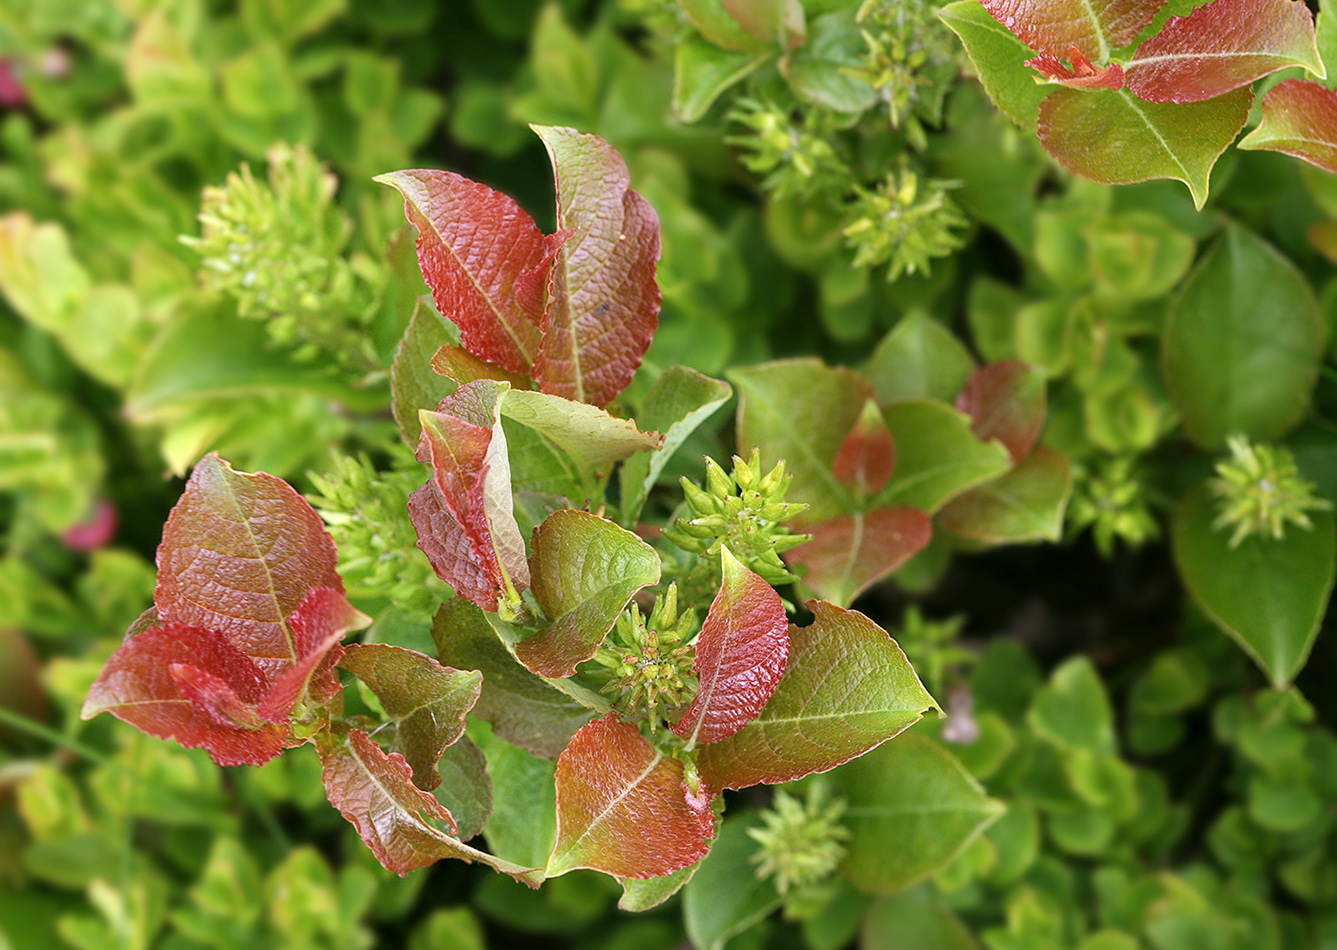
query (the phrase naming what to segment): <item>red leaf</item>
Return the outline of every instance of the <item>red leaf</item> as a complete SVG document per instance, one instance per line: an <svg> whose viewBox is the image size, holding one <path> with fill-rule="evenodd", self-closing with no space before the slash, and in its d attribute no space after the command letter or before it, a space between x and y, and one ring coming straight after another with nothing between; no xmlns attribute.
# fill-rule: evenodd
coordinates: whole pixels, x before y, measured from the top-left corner
<svg viewBox="0 0 1337 950"><path fill-rule="evenodd" d="M1007 448L1015 463L1031 451L1043 426L1046 408L1045 378L1036 370L1027 364L1017 361L1003 361L982 367L975 371L956 400L956 407L973 418L973 433L983 441L998 440Z"/></svg>
<svg viewBox="0 0 1337 950"><path fill-rule="evenodd" d="M547 306L542 319L542 341L532 371L541 391L601 407L611 402L629 382L650 343L656 326L661 300L654 269L660 253L658 217L647 201L629 188L629 176L624 161L608 143L598 137L559 127L534 127L547 147L557 179L557 226L572 232L558 253L550 278Z"/></svg>
<svg viewBox="0 0 1337 950"><path fill-rule="evenodd" d="M1172 17L1158 34L1141 45L1126 66L1128 89L1140 98L1155 102L1189 103L1214 98L1287 66L1300 65L1322 68L1316 46L1313 17L1304 3L1293 0L1214 0L1185 17Z"/></svg>
<svg viewBox="0 0 1337 950"><path fill-rule="evenodd" d="M198 462L181 498L169 516L157 554L158 576L155 599L160 619L220 632L269 676L296 663L300 654L287 620L314 587L328 587L342 594L343 584L335 569L337 551L319 516L297 492L281 480L263 473L238 473L214 453Z"/></svg>
<svg viewBox="0 0 1337 950"><path fill-rule="evenodd" d="M837 481L852 491L857 499L866 499L880 492L886 485L894 470L895 450L892 438L876 402L870 399L865 402L859 418L839 448L833 463L833 470Z"/></svg>
<svg viewBox="0 0 1337 950"><path fill-rule="evenodd" d="M689 750L696 744L708 744L738 732L759 713L774 692L785 668L789 646L787 630L788 621L781 598L765 580L742 565L727 548L722 548L723 581L697 639L695 665L699 683L698 692L672 730L687 741Z"/></svg>
<svg viewBox="0 0 1337 950"><path fill-rule="evenodd" d="M1117 63L1104 68L1093 65L1075 45L1068 50L1067 57L1073 67L1068 67L1054 54L1042 53L1027 61L1026 65L1044 74L1052 82L1082 89L1122 89L1125 83L1124 69Z"/></svg>
<svg viewBox="0 0 1337 950"><path fill-rule="evenodd" d="M260 713L265 719L276 722L288 719L297 701L305 692L314 703L329 702L342 688L335 669L343 653L340 643L349 630L366 625L370 620L350 605L341 592L326 588L315 588L289 619L299 654L299 662L276 678L260 704Z"/></svg>
<svg viewBox="0 0 1337 950"><path fill-rule="evenodd" d="M932 535L932 521L924 512L910 506L897 506L844 516L807 527L814 539L785 553L783 557L787 564L807 566L804 582L822 597L840 605L848 605L865 590L898 568L911 556L927 545Z"/></svg>
<svg viewBox="0 0 1337 950"><path fill-rule="evenodd" d="M1328 89L1318 83L1300 80L1287 80L1270 89L1261 103L1261 123L1240 142L1240 148L1274 150L1305 160L1333 174L1337 174L1337 90Z"/></svg>
<svg viewBox="0 0 1337 950"><path fill-rule="evenodd" d="M1030 0L983 0L983 5L994 18L1034 50L1057 57L1066 56L1070 47L1075 46L1092 59L1106 61L1111 50L1131 43L1143 28L1152 21L1166 0Z"/></svg>
<svg viewBox="0 0 1337 950"><path fill-rule="evenodd" d="M281 752L290 733L287 723L261 723L257 708L267 684L262 671L223 634L171 621L127 639L113 654L91 688L80 715L86 720L105 710L149 735L175 739L187 748L205 747L218 765L262 764Z"/></svg>
<svg viewBox="0 0 1337 950"><path fill-rule="evenodd" d="M654 748L633 725L625 724L612 714L583 726L559 758L556 773L557 837L546 873L552 877L577 868L589 868L620 877L640 879L661 876L693 864L705 856L713 834L714 817L707 800L690 794L683 783L684 765Z"/></svg>
<svg viewBox="0 0 1337 950"><path fill-rule="evenodd" d="M523 540L513 514L509 464L497 405L506 385L482 380L467 384L442 401L439 412L421 412L422 435L418 450L419 460L433 467L433 477L410 498L408 508L422 548L437 574L465 598L489 611L514 610L520 605L519 592L530 585Z"/></svg>
<svg viewBox="0 0 1337 950"><path fill-rule="evenodd" d="M539 346L546 285L560 237L545 238L531 218L510 197L449 171L407 170L379 176L376 180L396 187L404 197L406 218L418 228L417 246L420 265L440 313L459 326L463 344L474 355L516 373L528 374Z"/></svg>

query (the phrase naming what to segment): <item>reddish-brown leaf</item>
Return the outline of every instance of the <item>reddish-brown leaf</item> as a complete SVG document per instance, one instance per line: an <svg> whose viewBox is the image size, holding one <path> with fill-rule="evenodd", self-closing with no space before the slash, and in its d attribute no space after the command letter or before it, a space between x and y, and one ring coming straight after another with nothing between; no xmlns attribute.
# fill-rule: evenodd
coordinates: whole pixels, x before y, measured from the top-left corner
<svg viewBox="0 0 1337 950"><path fill-rule="evenodd" d="M447 344L440 347L431 359L431 367L436 373L449 378L461 385L482 379L488 379L507 382L515 389L531 389L531 381L526 375L509 371L495 363L489 362L460 347Z"/></svg>
<svg viewBox="0 0 1337 950"><path fill-rule="evenodd" d="M802 565L808 570L803 576L805 583L823 598L841 606L847 606L865 590L898 568L911 556L927 545L932 535L932 520L919 509L907 506L896 506L843 516L806 527L814 539L785 553L783 557L789 566Z"/></svg>
<svg viewBox="0 0 1337 950"><path fill-rule="evenodd" d="M85 720L105 710L149 735L175 739L187 748L204 747L219 765L263 764L282 750L289 735L288 723L262 723L257 707L267 686L263 672L223 634L173 621L148 629L126 640L113 654L91 688L81 713Z"/></svg>
<svg viewBox="0 0 1337 950"><path fill-rule="evenodd" d="M1125 72L1118 63L1105 67L1096 66L1075 46L1068 49L1067 58L1072 67L1065 65L1060 58L1050 53L1041 53L1025 63L1046 76L1051 82L1083 89L1122 89L1125 83Z"/></svg>
<svg viewBox="0 0 1337 950"><path fill-rule="evenodd" d="M547 304L541 323L542 337L532 373L542 391L602 407L611 402L629 382L650 343L657 323L661 297L654 274L660 250L658 217L647 201L629 188L629 176L624 161L608 143L598 137L559 127L534 127L549 151L556 177L558 227L571 233L559 250L551 274Z"/></svg>
<svg viewBox="0 0 1337 950"><path fill-rule="evenodd" d="M1305 160L1333 174L1337 174L1337 91L1314 82L1299 80L1286 80L1267 92L1261 106L1261 123L1239 142L1240 148L1274 150ZM1331 257L1330 249L1324 251Z"/></svg>
<svg viewBox="0 0 1337 950"><path fill-rule="evenodd" d="M474 355L516 373L528 374L540 344L540 327L548 279L560 237L545 238L531 218L510 197L451 172L419 169L394 172L375 179L398 189L404 197L406 218L418 228L417 246L420 266L440 312L460 328L462 343Z"/></svg>
<svg viewBox="0 0 1337 950"><path fill-rule="evenodd" d="M304 694L314 703L328 703L342 688L335 669L343 652L340 643L348 631L367 625L371 620L352 607L340 591L324 587L313 589L296 611L287 620L293 632L299 658L296 664L276 678L260 704L260 713L268 721L282 721L289 718L295 705Z"/></svg>
<svg viewBox="0 0 1337 950"><path fill-rule="evenodd" d="M848 488L859 501L868 498L883 490L894 471L895 456L894 444L881 411L875 401L870 399L865 402L859 418L838 449L833 464L833 471L838 482Z"/></svg>
<svg viewBox="0 0 1337 950"><path fill-rule="evenodd" d="M687 741L689 750L693 745L710 743L736 733L757 715L771 697L785 669L788 652L788 621L781 598L765 580L745 567L726 548L722 548L723 581L696 641L695 669L698 675L699 691L671 730Z"/></svg>
<svg viewBox="0 0 1337 950"><path fill-rule="evenodd" d="M1184 17L1172 17L1158 34L1141 45L1126 66L1128 89L1141 99L1156 102L1189 103L1214 98L1287 66L1302 65L1322 73L1322 63L1317 50L1312 14L1301 0L1214 0Z"/></svg>
<svg viewBox="0 0 1337 950"><path fill-rule="evenodd" d="M342 594L343 584L335 569L337 551L319 516L297 492L281 480L263 473L238 473L214 453L198 462L181 498L169 516L157 554L158 576L155 601L160 619L220 632L237 648L256 662L267 676L293 666L300 654L287 620L314 587L328 587Z"/></svg>
<svg viewBox="0 0 1337 950"><path fill-rule="evenodd" d="M1066 56L1070 47L1076 47L1093 60L1104 63L1112 49L1126 45L1153 19L1166 0L983 0L983 5L994 18L1035 51L1059 57Z"/></svg>
<svg viewBox="0 0 1337 950"><path fill-rule="evenodd" d="M558 760L556 775L557 837L546 873L552 877L577 868L589 868L620 877L642 879L664 875L695 863L707 854L715 820L707 798L691 795L685 786L683 763L656 750L633 725L622 723L612 714L583 726Z"/></svg>
<svg viewBox="0 0 1337 950"><path fill-rule="evenodd" d="M1003 361L982 367L975 371L956 400L956 407L973 418L972 432L982 441L999 440L1008 450L1015 463L1029 454L1043 427L1046 409L1045 381L1042 375L1032 367L1019 361Z"/></svg>
<svg viewBox="0 0 1337 950"><path fill-rule="evenodd" d="M437 574L465 598L489 611L512 611L519 607L519 593L530 584L523 542L513 514L509 465L498 405L506 384L482 380L467 384L442 401L439 412L421 412L422 434L417 458L433 468L433 477L409 499L409 512L423 550Z"/></svg>

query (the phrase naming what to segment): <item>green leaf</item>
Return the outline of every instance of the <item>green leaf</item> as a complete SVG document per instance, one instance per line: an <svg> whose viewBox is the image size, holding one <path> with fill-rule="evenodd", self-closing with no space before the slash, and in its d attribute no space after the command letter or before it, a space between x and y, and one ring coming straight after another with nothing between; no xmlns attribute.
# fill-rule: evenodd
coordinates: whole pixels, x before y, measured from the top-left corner
<svg viewBox="0 0 1337 950"><path fill-rule="evenodd" d="M983 443L971 432L973 421L969 416L943 403L927 400L911 400L890 405L883 412L896 448L896 469L887 487L875 500L878 506L908 505L932 514L957 495L1011 469L1011 456L1000 442Z"/></svg>
<svg viewBox="0 0 1337 950"><path fill-rule="evenodd" d="M955 915L938 900L929 886L910 889L904 893L881 897L871 905L864 922L859 947L863 950L978 950L978 945L969 931Z"/></svg>
<svg viewBox="0 0 1337 950"><path fill-rule="evenodd" d="M743 79L772 58L774 53L770 51L752 52L722 48L693 33L679 43L675 53L675 73L672 106L675 115L683 122L692 123L702 118L722 93Z"/></svg>
<svg viewBox="0 0 1337 950"><path fill-rule="evenodd" d="M921 310L915 310L902 319L878 344L864 373L875 391L878 404L884 407L891 403L908 399L925 398L951 403L965 384L976 364L964 346L950 330Z"/></svg>
<svg viewBox="0 0 1337 950"><path fill-rule="evenodd" d="M805 39L805 12L799 0L722 0L724 6L732 17L752 36L785 49L792 49L803 44Z"/></svg>
<svg viewBox="0 0 1337 950"><path fill-rule="evenodd" d="M578 664L591 657L635 592L660 580L661 566L657 552L637 536L592 513L568 509L552 513L534 533L531 577L533 595L550 623L515 646L516 656L531 670L549 678L572 676Z"/></svg>
<svg viewBox="0 0 1337 950"><path fill-rule="evenodd" d="M665 875L697 863L706 855L714 830L714 815L707 800L690 794L684 781L684 764L653 747L634 725L622 722L612 714L583 726L559 759L556 774L558 832L546 872L550 878L578 868L589 868L621 877L644 879Z"/></svg>
<svg viewBox="0 0 1337 950"><path fill-rule="evenodd" d="M1153 103L1140 100L1127 91L1058 89L1041 104L1037 130L1044 148L1067 170L1103 184L1125 184L1160 178L1180 180L1188 186L1199 211L1207 200L1210 173L1217 160L1243 127L1252 101L1252 92L1246 87L1212 99L1187 104Z"/></svg>
<svg viewBox="0 0 1337 950"><path fill-rule="evenodd" d="M443 399L455 391L457 384L471 380L450 379L433 370L433 358L441 347L456 343L456 337L447 323L434 309L419 302L415 307L408 326L396 349L391 367L391 409L406 444L416 448L421 432L419 410L436 410Z"/></svg>
<svg viewBox="0 0 1337 950"><path fill-rule="evenodd" d="M1148 212L1129 212L1103 218L1089 225L1086 231L1090 269L1100 292L1112 297L1133 301L1159 298L1170 291L1191 266L1196 248L1193 238L1172 226L1160 215Z"/></svg>
<svg viewBox="0 0 1337 950"><path fill-rule="evenodd" d="M490 849L498 855L527 867L542 867L546 862L556 835L554 763L534 756L493 735L486 725L476 721L470 724L469 734L482 748L493 785L493 808L484 830Z"/></svg>
<svg viewBox="0 0 1337 950"><path fill-rule="evenodd" d="M696 763L708 792L795 780L811 773L827 771L883 743L918 721L928 709L937 707L901 651L887 633L862 614L814 599L806 604L816 617L809 627L790 627L789 663L773 697L754 720L737 733L703 748ZM859 684L857 691L849 688L851 681Z"/></svg>
<svg viewBox="0 0 1337 950"><path fill-rule="evenodd" d="M1014 122L1027 132L1035 130L1041 104L1051 92L1051 87L1037 84L1032 78L1034 74L1023 65L1034 53L992 16L978 0L957 0L938 11L939 18L960 37L980 79L991 100Z"/></svg>
<svg viewBox="0 0 1337 950"><path fill-rule="evenodd" d="M354 645L347 647L339 665L355 674L379 699L384 710L398 726L394 750L402 753L412 769L414 784L427 791L433 790L441 781L436 766L444 750L463 735L466 715L478 700L482 676L476 671L465 672L447 668L424 654L385 644Z"/></svg>
<svg viewBox="0 0 1337 950"><path fill-rule="evenodd" d="M747 930L772 913L782 901L771 877L758 878L752 858L759 848L747 831L762 826L760 812L747 811L731 816L723 822L718 838L693 878L684 889L683 914L688 937L698 950L721 950L729 939Z"/></svg>
<svg viewBox="0 0 1337 950"><path fill-rule="evenodd" d="M631 525L638 518L646 498L666 465L691 433L722 406L732 396L732 388L726 383L703 375L688 367L672 366L665 370L650 388L639 408L637 425L663 433L661 445L652 451L634 454L624 462L619 471L622 519L625 525Z"/></svg>
<svg viewBox="0 0 1337 950"><path fill-rule="evenodd" d="M451 814L456 821L460 840L467 841L482 832L492 810L492 783L487 771L485 757L479 748L465 736L446 748L436 766L440 782L433 791L436 798Z"/></svg>
<svg viewBox="0 0 1337 950"><path fill-rule="evenodd" d="M1167 391L1181 415L1187 435L1202 448L1218 448L1234 432L1262 441L1276 441L1300 421L1307 409L1325 347L1326 330L1318 306L1304 276L1282 255L1245 228L1233 225L1207 254L1187 280L1173 306L1164 332L1162 362Z"/></svg>
<svg viewBox="0 0 1337 950"><path fill-rule="evenodd" d="M728 50L744 51L753 53L774 50L773 38L758 38L747 31L733 15L722 0L681 0L681 8L691 22L710 43Z"/></svg>
<svg viewBox="0 0 1337 950"><path fill-rule="evenodd" d="M1062 532L1063 517L1072 487L1072 475L1066 458L1046 446L1038 446L1010 472L957 496L938 512L936 522L938 526L956 535L991 544L1002 544L1043 540L1058 542Z"/></svg>
<svg viewBox="0 0 1337 950"><path fill-rule="evenodd" d="M1115 747L1112 711L1101 678L1089 658L1079 656L1069 660L1055 670L1047 684L1035 696L1028 714L1028 722L1039 737L1066 751L1083 750L1099 754L1114 753Z"/></svg>
<svg viewBox="0 0 1337 950"><path fill-rule="evenodd" d="M945 866L1005 810L1001 803L988 798L983 788L938 742L912 731L843 767L834 775L848 804L844 820L851 833L849 850L841 869L860 889L878 893L901 891Z"/></svg>
<svg viewBox="0 0 1337 950"><path fill-rule="evenodd" d="M1337 92L1314 82L1287 80L1270 89L1263 100L1261 123L1239 142L1239 148L1274 150L1300 158L1330 173L1337 174Z"/></svg>
<svg viewBox="0 0 1337 950"><path fill-rule="evenodd" d="M591 719L591 711L533 675L513 657L493 630L480 609L462 598L454 598L442 604L433 621L432 636L438 650L438 660L444 665L460 669L480 671L483 676L481 692L473 714L491 724L497 736L509 743L554 762L578 729Z"/></svg>
<svg viewBox="0 0 1337 950"><path fill-rule="evenodd" d="M867 50L854 10L850 9L826 14L814 19L810 26L808 42L780 61L781 69L794 93L800 98L819 106L843 113L860 113L875 104L876 94L867 81L850 73L862 67Z"/></svg>
<svg viewBox="0 0 1337 950"><path fill-rule="evenodd" d="M685 867L666 875L644 879L622 878L618 881L623 886L623 894L618 903L618 909L631 912L640 912L658 906L682 889L692 878L701 865L699 863Z"/></svg>
<svg viewBox="0 0 1337 950"><path fill-rule="evenodd" d="M1173 522L1172 535L1176 565L1190 591L1216 623L1254 659L1274 687L1281 690L1303 668L1321 624L1337 571L1337 534L1331 513L1311 513L1312 531L1291 526L1282 541L1258 536L1247 537L1233 550L1229 545L1230 531L1212 528L1217 512L1204 484L1192 489L1180 505Z"/></svg>
<svg viewBox="0 0 1337 950"><path fill-rule="evenodd" d="M852 370L829 368L813 357L767 363L730 371L728 375L739 389L738 442L741 450L758 447L766 465L783 458L793 482L786 496L787 501L810 505L802 520L813 524L853 511L852 499L833 473L834 460L845 438L858 420L865 402L872 394L867 382Z"/></svg>

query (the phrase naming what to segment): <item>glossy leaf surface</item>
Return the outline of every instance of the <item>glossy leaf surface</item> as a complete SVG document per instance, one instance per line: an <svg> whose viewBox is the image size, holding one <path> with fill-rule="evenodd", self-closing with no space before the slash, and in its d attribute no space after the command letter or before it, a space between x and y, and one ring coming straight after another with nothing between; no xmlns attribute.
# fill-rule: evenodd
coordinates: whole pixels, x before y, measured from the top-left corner
<svg viewBox="0 0 1337 950"><path fill-rule="evenodd" d="M460 597L442 604L433 621L432 634L441 664L459 669L480 671L483 677L480 696L473 710L476 716L491 724L496 734L507 742L543 758L555 761L578 729L591 719L591 711L535 677L510 654L477 607Z"/></svg>
<svg viewBox="0 0 1337 950"><path fill-rule="evenodd" d="M263 722L257 709L268 685L260 669L223 634L171 621L131 637L113 654L90 690L81 714L85 720L105 710L149 735L175 739L187 748L205 747L218 765L261 764L281 752L289 735L289 724Z"/></svg>
<svg viewBox="0 0 1337 950"><path fill-rule="evenodd" d="M966 845L1005 810L1002 803L989 799L981 786L941 744L912 730L840 769L835 776L848 803L846 821L851 833L842 871L862 889L884 893L900 891L947 865Z"/></svg>
<svg viewBox="0 0 1337 950"><path fill-rule="evenodd" d="M1063 456L1044 446L1038 446L1010 472L956 497L938 512L935 522L944 529L959 536L991 544L1000 544L1042 540L1057 542L1062 534L1063 516L1072 487L1072 477L1069 464Z"/></svg>
<svg viewBox="0 0 1337 950"><path fill-rule="evenodd" d="M846 435L856 423L866 401L872 394L867 382L851 370L826 367L817 359L806 358L773 362L731 371L729 376L739 388L738 441L741 449L759 446L764 465L784 458L787 472L794 478L786 500L811 506L802 516L804 523L815 523L850 512L853 500L834 475L834 461ZM797 392L804 395L799 401L792 398Z"/></svg>
<svg viewBox="0 0 1337 950"><path fill-rule="evenodd" d="M1126 65L1128 89L1136 96L1152 102L1196 102L1219 96L1287 66L1303 66L1321 75L1324 67L1316 46L1313 18L1306 5L1288 0L1214 0L1184 17L1172 17L1157 34L1142 44Z"/></svg>
<svg viewBox="0 0 1337 950"><path fill-rule="evenodd" d="M1274 687L1281 690L1303 668L1318 632L1335 581L1337 541L1332 514L1324 512L1310 513L1313 530L1288 525L1283 541L1250 536L1233 549L1229 547L1230 531L1211 527L1217 512L1209 494L1201 484L1187 495L1173 521L1174 556L1182 578L1209 615L1256 661Z"/></svg>
<svg viewBox="0 0 1337 950"><path fill-rule="evenodd" d="M695 643L695 668L699 686L695 697L671 730L687 742L687 747L714 742L739 731L761 711L771 697L785 669L789 649L787 616L780 598L770 584L741 564L725 546L721 551L723 580Z"/></svg>
<svg viewBox="0 0 1337 950"><path fill-rule="evenodd" d="M1065 57L1070 46L1077 46L1091 61L1104 62L1111 50L1129 44L1150 21L1166 0L984 0L984 6L995 19L1010 30L1025 44L1038 52Z"/></svg>
<svg viewBox="0 0 1337 950"><path fill-rule="evenodd" d="M340 644L348 631L366 626L372 621L351 607L341 592L327 587L313 589L286 622L292 631L298 655L297 662L276 676L260 705L260 713L266 720L279 721L288 719L298 701L329 702L342 688L334 668L344 652Z"/></svg>
<svg viewBox="0 0 1337 950"><path fill-rule="evenodd" d="M1242 88L1210 100L1185 104L1145 102L1126 91L1094 90L1056 89L1040 106L1037 131L1045 148L1065 169L1103 184L1125 184L1166 177L1184 182L1189 188L1198 209L1206 202L1211 169L1244 125L1252 98L1250 90Z"/></svg>
<svg viewBox="0 0 1337 950"><path fill-rule="evenodd" d="M1239 142L1239 148L1278 151L1305 160L1333 174L1337 174L1337 90L1329 89L1317 83L1298 80L1287 80L1270 89L1262 101L1262 121Z"/></svg>
<svg viewBox="0 0 1337 950"><path fill-rule="evenodd" d="M953 497L1008 470L1011 466L1010 454L1000 443L980 441L972 432L973 420L965 414L945 404L927 400L913 400L894 404L884 409L884 416L897 449L896 469L887 487L876 499L879 505L913 506L931 515Z"/></svg>
<svg viewBox="0 0 1337 950"><path fill-rule="evenodd" d="M637 590L659 582L661 566L658 554L637 536L589 512L566 509L552 513L533 534L533 595L550 623L516 645L516 655L533 671L548 677L571 676L577 664L592 657L608 631Z"/></svg>
<svg viewBox="0 0 1337 950"><path fill-rule="evenodd" d="M158 576L154 599L161 619L221 632L267 674L292 666L298 658L298 648L287 620L314 587L328 587L342 593L342 581L335 570L336 549L320 518L302 497L283 481L270 475L238 473L214 453L200 460L166 523L157 556Z"/></svg>
<svg viewBox="0 0 1337 950"><path fill-rule="evenodd" d="M658 217L647 201L629 188L629 176L624 162L607 141L560 127L534 127L547 149L556 175L558 229L571 232L557 253L542 323L542 338L532 372L542 391L604 407L627 385L648 347L658 322L660 296L654 271L660 250Z"/></svg>
<svg viewBox="0 0 1337 950"><path fill-rule="evenodd" d="M978 0L957 0L939 10L939 18L961 38L977 75L993 103L1027 133L1035 130L1041 104L1052 90L1033 81L1033 75L1021 65L1035 54L1013 32L992 16Z"/></svg>
<svg viewBox="0 0 1337 950"><path fill-rule="evenodd" d="M466 713L474 707L480 692L482 676L479 672L449 669L424 654L386 644L349 645L339 665L355 674L377 697L386 713L397 725L395 749L403 754L411 769L414 785L430 792L441 782L436 766L444 750L463 736Z"/></svg>
<svg viewBox="0 0 1337 950"><path fill-rule="evenodd" d="M684 784L682 762L666 757L643 738L637 728L610 715L581 728L559 760L556 774L558 834L546 873L552 877L583 866L624 878L648 878L664 875L698 862L706 854L714 827L714 816L706 799L691 800Z"/></svg>
<svg viewBox="0 0 1337 950"><path fill-rule="evenodd" d="M472 353L514 372L528 373L540 345L540 327L555 241L544 237L531 218L510 197L449 171L418 169L391 173L374 179L397 189L404 196L406 217L418 228L418 259L439 311L460 328L461 338Z"/></svg>
<svg viewBox="0 0 1337 950"><path fill-rule="evenodd" d="M654 450L660 446L663 437L657 432L641 432L632 420L619 419L596 407L545 393L511 389L500 404L503 415L534 430L560 448L567 457L569 466L591 476L608 474L615 463L639 451Z"/></svg>
<svg viewBox="0 0 1337 950"><path fill-rule="evenodd" d="M974 372L956 399L955 407L971 416L973 433L982 441L999 440L1007 449L1015 463L1029 455L1043 427L1046 408L1045 376L1036 369L1020 361L1005 361L987 365Z"/></svg>
<svg viewBox="0 0 1337 950"><path fill-rule="evenodd" d="M790 627L790 653L787 670L773 696L756 719L734 735L702 748L697 763L705 788L712 793L728 788L742 788L762 782L774 784L830 769L870 750L910 726L935 705L897 644L883 630L862 614L819 601L807 602L816 617L809 627Z"/></svg>
<svg viewBox="0 0 1337 950"><path fill-rule="evenodd" d="M1217 448L1231 433L1242 433L1256 440L1275 441L1300 421L1307 407L1325 345L1326 331L1308 282L1289 260L1249 231L1237 226L1229 228L1188 277L1171 310L1163 335L1162 366L1167 389L1189 437L1202 448Z"/></svg>
<svg viewBox="0 0 1337 950"><path fill-rule="evenodd" d="M932 535L932 520L919 509L898 505L843 516L807 527L814 539L785 553L783 558L789 566L801 565L807 570L802 576L805 584L821 597L840 606L848 606L861 593L895 570L910 557L927 545Z"/></svg>
<svg viewBox="0 0 1337 950"><path fill-rule="evenodd" d="M470 861L478 860L535 887L542 874L470 848L441 829L437 823L455 824L448 811L430 794L416 787L411 780L412 771L402 754L386 754L366 733L356 729L324 741L320 747L323 780L329 801L351 822L384 867L400 875L447 857Z"/></svg>

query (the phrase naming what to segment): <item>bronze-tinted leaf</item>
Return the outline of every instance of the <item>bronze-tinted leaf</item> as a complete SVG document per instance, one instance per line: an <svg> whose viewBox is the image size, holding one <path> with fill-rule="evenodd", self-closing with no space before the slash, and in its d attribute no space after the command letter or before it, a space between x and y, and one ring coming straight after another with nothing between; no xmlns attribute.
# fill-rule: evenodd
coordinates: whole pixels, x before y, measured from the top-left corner
<svg viewBox="0 0 1337 950"><path fill-rule="evenodd" d="M840 606L847 606L865 590L895 570L911 556L927 545L932 535L932 521L924 512L909 506L894 506L839 517L806 528L813 540L784 553L784 561L791 566L801 565L807 570L802 579L816 594Z"/></svg>
<svg viewBox="0 0 1337 950"><path fill-rule="evenodd" d="M1004 361L982 367L974 372L956 400L956 407L973 418L973 433L982 441L999 440L1007 448L1015 463L1029 454L1043 427L1046 410L1046 394L1044 376L1028 364L1017 361Z"/></svg>

